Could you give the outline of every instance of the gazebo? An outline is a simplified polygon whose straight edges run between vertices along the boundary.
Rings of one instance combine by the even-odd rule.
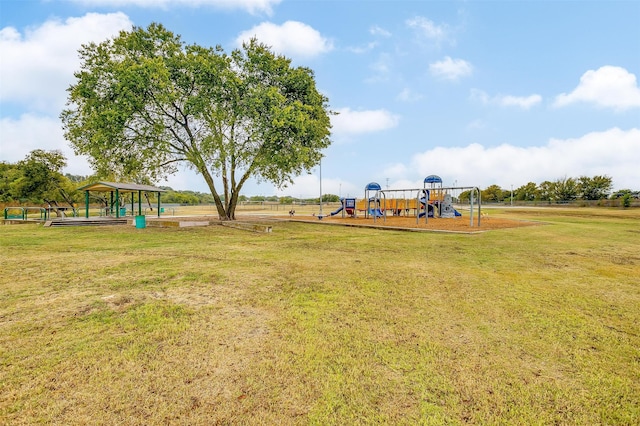
[[[85,192],[85,205],[86,203],[85,217],[89,218],[89,195],[91,191],[96,192],[109,192],[111,195],[111,207],[113,207],[115,201],[115,217],[120,218],[120,196],[123,194],[131,194],[131,199],[132,211],[134,204],[134,194],[138,192],[138,215],[142,215],[142,192],[152,192],[157,194],[157,213],[160,218],[160,194],[166,190],[149,185],[132,184],[126,183],[102,182],[96,182],[77,189]]]

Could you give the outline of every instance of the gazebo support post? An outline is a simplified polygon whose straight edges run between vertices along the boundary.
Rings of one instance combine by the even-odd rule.
[[[116,218],[119,218],[120,216],[120,207],[119,202],[120,200],[119,195],[119,191],[116,187],[115,195],[116,199],[115,205],[116,203]]]
[[[87,189],[85,192],[85,217],[88,218],[89,218],[89,192]]]

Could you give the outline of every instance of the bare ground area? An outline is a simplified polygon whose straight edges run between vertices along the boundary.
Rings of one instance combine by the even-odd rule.
[[[477,215],[474,219],[472,227],[468,216],[453,218],[429,218],[427,222],[422,218],[417,221],[415,217],[399,216],[389,216],[385,218],[367,218],[363,216],[354,218],[350,217],[343,218],[339,215],[320,218],[312,215],[297,215],[293,216],[283,215],[238,215],[237,219],[241,222],[253,222],[263,220],[280,220],[349,226],[423,231],[472,233],[498,229],[515,228],[529,226],[540,225],[544,222],[511,219],[486,215],[482,216],[478,227]],[[211,224],[220,222],[212,216],[185,216],[178,218],[165,218],[164,221],[207,221]],[[149,221],[157,220],[152,217]]]
[[[389,216],[385,218],[376,218],[375,223],[373,218],[368,218],[360,217],[354,218],[337,216],[320,218],[312,216],[295,216],[291,217],[280,216],[279,219],[319,222],[331,224],[339,224],[347,226],[379,227],[384,228],[392,228],[412,230],[444,231],[451,232],[480,232],[490,230],[520,227],[538,225],[542,224],[541,222],[507,219],[499,217],[492,217],[488,216],[482,217],[481,218],[479,227],[475,216],[472,227],[468,216],[453,218],[429,218],[426,224],[424,218],[417,221],[415,217],[407,217]]]

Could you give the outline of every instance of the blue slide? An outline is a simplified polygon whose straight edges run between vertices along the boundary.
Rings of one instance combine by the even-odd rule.
[[[428,217],[434,217],[434,206],[430,204],[428,206]],[[423,218],[425,214],[425,212],[421,212],[418,216],[419,218]],[[420,200],[423,206],[425,202],[421,201],[425,199],[424,198]]]
[[[339,213],[343,210],[343,206],[340,206],[338,209],[326,215],[322,215],[318,214],[317,216],[319,220],[321,220],[325,217],[327,217],[335,215]]]
[[[339,213],[343,210],[343,206],[341,205],[338,209],[330,213],[329,216],[331,216],[335,215]]]

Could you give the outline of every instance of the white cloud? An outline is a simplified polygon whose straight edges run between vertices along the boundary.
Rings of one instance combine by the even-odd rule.
[[[371,35],[386,37],[391,37],[391,32],[376,25],[375,25],[371,27],[369,31]]]
[[[472,65],[467,61],[460,59],[453,59],[448,56],[441,61],[436,62],[429,65],[430,71],[434,76],[450,80],[454,80],[471,75],[473,71]]]
[[[320,182],[317,168],[310,174],[306,174],[299,176],[294,179],[294,183],[286,188],[280,189],[276,189],[271,193],[271,187],[266,188],[265,196],[274,193],[278,196],[289,196],[297,198],[318,198],[320,194]],[[353,197],[359,196],[363,192],[362,188],[357,187],[351,183],[337,178],[323,176],[322,181],[322,193],[338,195],[344,197],[348,196]]]
[[[528,109],[535,105],[541,103],[542,99],[541,95],[536,94],[525,97],[520,97],[508,95],[503,96],[499,96],[497,100],[500,105],[505,106],[515,106],[519,107],[523,109]]]
[[[406,165],[401,163],[397,163],[386,166],[383,171],[383,175],[392,178],[405,177],[408,171]]]
[[[238,46],[254,37],[260,42],[269,45],[278,53],[298,57],[307,58],[314,57],[332,50],[333,46],[331,41],[323,37],[318,31],[303,23],[296,21],[288,21],[281,25],[277,25],[270,22],[265,22],[258,25],[249,30],[243,32],[235,39]]]
[[[437,174],[449,182],[456,180],[459,185],[478,186],[483,188],[496,183],[504,188],[512,184],[516,187],[532,182],[538,184],[546,180],[552,181],[565,176],[571,177],[605,175],[612,177],[616,189],[628,188],[637,189],[640,185],[640,169],[637,162],[640,157],[640,129],[635,128],[625,131],[618,128],[613,128],[606,131],[589,133],[577,138],[565,139],[551,139],[545,146],[519,147],[508,144],[487,148],[478,144],[449,148],[440,147],[416,154],[413,158],[409,169],[415,170],[421,175]]]
[[[168,186],[175,190],[188,190],[209,193],[210,191],[202,175],[190,168],[185,164],[178,164],[178,173],[168,176],[163,180],[159,181],[157,185]],[[216,184],[219,187],[218,181]]]
[[[484,91],[477,89],[471,89],[470,95],[470,99],[474,101],[476,101],[486,105],[490,103],[491,101],[491,97]]]
[[[420,100],[424,98],[424,96],[419,93],[415,92],[408,88],[404,88],[396,97],[397,100],[404,102],[415,102]]]
[[[467,124],[467,128],[471,130],[475,130],[482,129],[486,128],[486,122],[480,119],[475,119]]]
[[[386,53],[381,53],[378,57],[376,61],[369,65],[369,67],[374,73],[374,75],[365,79],[365,82],[370,83],[374,83],[388,80],[391,73],[393,63],[393,59],[390,54]]]
[[[346,50],[357,54],[361,54],[369,52],[376,48],[379,44],[376,42],[370,42],[363,46],[357,46],[347,47]]]
[[[82,44],[93,41],[100,42],[107,39],[122,30],[131,28],[132,23],[127,16],[122,13],[102,14],[91,13],[79,18],[72,17],[64,21],[50,20],[37,27],[26,30],[24,34],[12,27],[6,27],[0,30],[0,56],[4,62],[0,70],[0,101],[19,103],[36,110],[57,113],[61,110],[66,99],[66,90],[73,80],[73,73],[79,69],[80,64],[77,53]]]
[[[355,111],[348,108],[343,108],[336,110],[339,114],[331,117],[332,129],[333,134],[339,136],[360,134],[376,132],[396,127],[399,123],[400,117],[384,109]]]
[[[346,48],[346,50],[357,54],[363,54],[371,51],[378,47],[379,43],[377,41],[373,41],[359,46],[351,46]],[[377,37],[382,37],[386,38],[391,37],[392,34],[388,31],[378,26],[372,26],[369,30],[370,34]]]
[[[415,189],[423,187],[423,182],[424,178],[421,178],[413,180],[404,179],[390,180],[387,188],[386,182],[382,185],[384,189],[393,189],[397,190],[410,189]],[[402,198],[407,198],[412,197],[416,195],[416,193],[406,192],[402,192]],[[400,195],[397,192],[396,195]]]
[[[77,157],[64,138],[60,120],[54,118],[31,114],[25,114],[17,119],[5,118],[0,119],[0,132],[2,136],[0,148],[0,161],[15,163],[25,158],[30,151],[37,149],[62,151],[67,159],[67,166],[64,171],[72,174],[87,175],[92,173],[86,159],[81,157]]]
[[[241,9],[253,14],[261,12],[271,15],[273,11],[272,6],[279,4],[282,0],[72,0],[76,3],[91,6],[104,6],[115,7],[132,6],[146,8],[150,8],[167,9],[171,7],[191,7],[193,8],[209,6],[224,9]]]
[[[416,17],[406,20],[406,25],[410,28],[417,30],[418,34],[422,37],[434,42],[439,46],[441,42],[442,42],[450,38],[448,26],[444,25],[437,25],[432,21],[424,17],[416,16]]]
[[[583,74],[577,87],[569,94],[563,93],[557,96],[553,106],[562,107],[578,102],[585,102],[594,104],[600,107],[608,108],[612,108],[616,110],[624,110],[636,107],[640,107],[640,89],[638,86],[636,76],[623,68],[614,66],[604,66],[596,70],[589,70]]]
[[[530,95],[525,97],[521,97],[509,95],[497,95],[491,98],[486,92],[476,89],[472,89],[471,92],[470,98],[478,101],[484,104],[491,104],[508,107],[515,106],[527,110],[536,105],[542,103],[542,97],[537,94]]]

